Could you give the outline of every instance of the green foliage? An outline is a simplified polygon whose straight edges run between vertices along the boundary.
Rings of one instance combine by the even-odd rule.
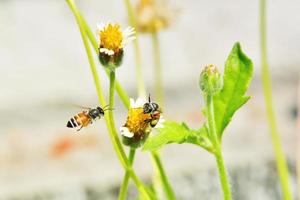
[[[237,110],[248,101],[250,97],[245,95],[252,77],[253,71],[253,66],[252,62],[242,51],[239,43],[236,43],[233,48],[225,64],[223,79],[223,89],[213,95],[215,124],[217,133],[220,140],[223,132]],[[166,121],[163,128],[158,129],[158,134],[148,138],[142,150],[147,150],[154,151],[170,143],[179,143],[177,144],[187,143],[194,144],[202,147],[210,152],[214,152],[215,148],[212,143],[212,138],[209,132],[206,124],[201,128],[197,130],[191,129],[184,123],[179,123],[171,121]],[[206,107],[202,109],[206,117]]]
[[[214,105],[215,121],[217,133],[220,140],[224,130],[228,124],[231,120],[235,112],[251,98],[245,95],[251,81],[253,72],[253,65],[251,60],[243,53],[239,43],[236,43],[233,48],[225,64],[224,74],[223,78],[224,84],[222,89],[219,93],[214,96]]]
[[[155,151],[162,147],[166,144],[173,143],[179,143],[177,144],[186,143],[190,143],[195,144],[204,148],[211,152],[213,148],[210,141],[209,141],[206,129],[204,127],[198,130],[195,130],[191,129],[184,123],[179,124],[179,123],[171,121],[166,121],[163,128],[156,129],[158,130],[158,134],[156,136],[150,137],[148,139],[145,144],[143,148],[143,150]]]

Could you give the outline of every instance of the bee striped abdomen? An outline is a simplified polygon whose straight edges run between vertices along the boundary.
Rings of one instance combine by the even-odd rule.
[[[77,127],[82,124],[75,118],[79,118],[76,116],[72,117],[67,123],[67,127],[72,128]]]
[[[91,121],[90,117],[85,113],[87,112],[81,112],[74,116],[68,121],[67,126],[67,127],[72,128],[79,127],[77,126],[82,126],[84,127],[88,125]]]

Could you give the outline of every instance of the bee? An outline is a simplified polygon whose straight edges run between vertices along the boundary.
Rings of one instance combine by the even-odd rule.
[[[123,136],[123,144],[136,148],[142,145],[149,135],[151,131],[151,129],[157,125],[160,119],[162,111],[161,110],[160,106],[158,104],[151,101],[150,94],[147,102],[143,104],[137,105],[129,109],[127,120],[125,124],[121,128],[121,133]]]
[[[149,123],[152,128],[156,126],[160,118],[161,112],[162,112],[161,109],[157,103],[151,102],[151,99],[149,94],[148,101],[148,102],[143,105],[143,113],[146,114],[150,114],[150,118],[144,121],[147,123]]]
[[[82,108],[87,109],[79,113],[74,116],[68,121],[66,126],[69,128],[81,127],[76,131],[80,131],[83,127],[89,126],[88,125],[92,124],[93,121],[97,119],[101,119],[101,117],[103,117],[106,110],[109,110],[108,105],[102,108],[100,107],[93,108],[84,107]]]

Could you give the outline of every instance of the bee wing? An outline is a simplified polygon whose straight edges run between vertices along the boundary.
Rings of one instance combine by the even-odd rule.
[[[84,106],[76,104],[72,104],[72,106],[83,109],[88,110],[90,110],[92,108]]]

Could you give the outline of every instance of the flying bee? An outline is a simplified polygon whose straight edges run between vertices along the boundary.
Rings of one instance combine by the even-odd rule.
[[[104,116],[105,111],[109,110],[108,105],[102,108],[100,107],[93,108],[83,107],[81,108],[87,109],[79,113],[74,116],[68,121],[66,126],[69,128],[81,127],[76,131],[80,131],[82,128],[87,126],[91,124],[94,120],[99,119]]]

